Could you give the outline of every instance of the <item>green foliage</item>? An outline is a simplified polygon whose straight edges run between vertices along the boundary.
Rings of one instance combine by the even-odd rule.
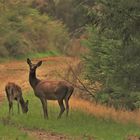
[[[14,33],[9,35],[8,36],[5,43],[4,44],[5,47],[10,55],[14,57],[19,56],[25,55],[28,51],[28,44],[25,42],[24,42],[23,38],[20,38],[20,35]]]
[[[95,98],[96,102],[98,102],[102,104],[106,104],[105,105],[110,107],[112,106],[116,109],[124,109],[131,110],[131,111],[139,108],[140,106],[140,93],[138,92],[132,92],[126,91],[122,89],[118,88],[113,88],[115,89],[111,88],[113,89],[105,89],[100,91],[96,93]]]
[[[60,22],[56,20],[51,20],[46,14],[42,15],[35,9],[31,8],[29,4],[23,3],[17,0],[17,3],[8,2],[5,6],[5,9],[1,11],[0,16],[0,50],[2,50],[0,53],[0,57],[8,56],[12,57],[16,57],[23,56],[30,53],[46,52],[52,50],[56,50],[62,52],[64,52],[64,48],[68,46],[67,45],[69,41],[69,35],[65,26]]]
[[[96,138],[96,140],[121,140],[125,139],[128,135],[140,135],[140,127],[136,125],[132,124],[125,124],[117,123],[111,120],[107,120],[100,118],[95,118],[94,116],[87,114],[80,110],[76,109],[72,110],[73,109],[70,109],[70,113],[68,118],[66,118],[65,113],[63,115],[61,119],[57,120],[57,116],[59,112],[59,108],[58,105],[50,104],[52,103],[48,102],[49,120],[44,120],[43,115],[41,102],[32,94],[34,93],[28,93],[25,98],[29,98],[29,111],[27,115],[25,114],[16,115],[17,109],[17,104],[14,104],[14,112],[15,114],[10,118],[9,122],[13,124],[14,124],[15,127],[22,127],[30,129],[39,129],[44,130],[48,132],[55,132],[57,133],[66,135],[72,139],[83,139]],[[6,121],[8,110],[8,104],[6,101],[1,105],[0,115],[0,119],[1,121],[4,117]],[[8,132],[7,135],[9,134]]]
[[[88,27],[89,37],[84,43],[90,50],[90,53],[85,58],[87,65],[87,78],[93,83],[96,81],[102,83],[103,91],[107,88],[111,88],[116,87],[114,90],[114,95],[118,88],[122,89],[118,94],[119,96],[114,99],[116,103],[115,104],[121,105],[120,101],[126,99],[124,104],[128,107],[128,103],[133,97],[129,94],[134,91],[140,91],[140,70],[139,72],[140,67],[139,63],[140,59],[139,55],[140,55],[140,38],[139,18],[139,14],[140,8],[139,1],[135,0],[132,2],[129,0],[122,1],[122,0],[118,1],[108,0],[99,0],[93,8],[94,9],[89,9],[90,16],[95,16],[94,26],[93,24],[89,29]],[[129,104],[135,104],[135,100]],[[111,96],[108,92],[109,98],[111,98]],[[112,105],[116,106],[113,102]],[[134,108],[133,106],[129,109]]]
[[[91,20],[87,14],[88,11],[87,6],[93,7],[91,6],[94,5],[94,1],[92,0],[85,0],[87,1],[81,0],[52,0],[41,2],[37,2],[39,1],[34,0],[32,4],[33,7],[37,8],[40,12],[42,15],[42,13],[46,13],[64,22],[65,24],[69,29],[69,31],[73,33],[74,32],[78,30],[78,35],[80,31],[80,35],[81,33],[81,32],[86,24],[91,22]]]
[[[16,56],[15,59],[22,60],[26,58],[30,58],[28,57],[33,58],[42,58],[52,56],[60,56],[60,53],[62,55],[60,52],[56,51],[52,50],[54,51],[49,51],[43,52],[39,53],[41,52],[35,53],[28,53],[23,56]]]
[[[68,0],[61,0],[57,3],[56,8],[56,16],[59,20],[60,18],[69,28],[71,32],[72,30],[72,32],[78,28],[79,28],[83,27],[86,23],[87,21],[86,10],[81,3],[82,3],[82,1]]]
[[[89,36],[90,36],[87,41],[86,39],[83,43],[83,45],[88,46],[89,49],[91,50],[88,56],[85,56],[85,58],[87,61],[87,69],[89,73],[90,76],[88,77],[91,81],[95,82],[96,81],[101,82],[105,85],[108,81],[109,82],[108,80],[112,80],[111,77],[115,72],[116,64],[117,63],[115,59],[116,51],[117,50],[119,49],[120,44],[121,44],[119,40],[108,39],[104,36],[101,36],[97,29],[96,29],[93,27],[88,29],[90,33]],[[107,77],[109,78],[111,79],[107,79]],[[112,81],[110,81],[111,84]],[[116,57],[118,57],[117,55]]]

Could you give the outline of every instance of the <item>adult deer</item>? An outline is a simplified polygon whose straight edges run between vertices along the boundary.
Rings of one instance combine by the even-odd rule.
[[[20,87],[20,86],[17,85],[17,84],[10,82],[5,86],[5,89],[7,97],[9,104],[9,115],[11,111],[12,108],[12,114],[13,112],[13,101],[16,100],[17,102],[18,109],[18,113],[20,113],[20,109],[19,104],[21,105],[22,111],[23,113],[27,113],[28,111],[28,100],[25,102],[22,96],[22,91]]]
[[[36,70],[40,65],[41,67],[42,61],[37,62],[39,63],[34,64],[33,65],[31,61],[28,57],[27,62],[29,65],[30,70],[29,75],[29,80],[30,84],[34,91],[35,96],[37,96],[40,100],[41,101],[44,114],[44,118],[48,118],[47,104],[47,100],[57,100],[60,107],[60,114],[59,112],[58,118],[61,118],[61,116],[65,110],[65,109],[64,105],[63,100],[65,101],[66,109],[66,116],[68,116],[69,108],[69,100],[73,92],[74,88],[70,84],[65,81],[59,81],[43,80],[39,80],[36,76]]]

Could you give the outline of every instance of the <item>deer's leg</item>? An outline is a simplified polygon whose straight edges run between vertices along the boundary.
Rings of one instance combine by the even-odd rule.
[[[48,120],[48,115],[47,104],[47,100],[45,100],[45,113]]]
[[[66,111],[66,118],[68,116],[69,110],[69,105],[68,101],[70,100],[65,99]]]
[[[18,110],[18,114],[20,114],[20,111],[19,100],[17,100],[17,104]]]
[[[44,118],[47,119],[45,118],[49,119],[48,118],[47,105],[47,101],[45,99],[41,99],[42,106],[44,114]]]
[[[73,90],[74,89],[70,89],[69,92],[69,94],[68,92],[65,98],[66,111],[66,116],[68,116],[69,110],[69,100],[72,94]]]
[[[60,112],[58,116],[58,119],[62,117],[61,116],[65,110],[64,103],[63,105],[63,100],[58,100],[58,101],[60,108]]]
[[[11,108],[12,110],[12,115],[13,113],[13,103],[11,102],[9,102],[9,114],[11,114]]]

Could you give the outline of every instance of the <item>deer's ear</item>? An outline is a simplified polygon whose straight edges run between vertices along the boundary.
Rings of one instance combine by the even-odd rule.
[[[27,59],[27,63],[30,65],[31,65],[31,61],[28,57]]]
[[[41,66],[42,62],[43,61],[39,61],[37,64],[37,67]]]

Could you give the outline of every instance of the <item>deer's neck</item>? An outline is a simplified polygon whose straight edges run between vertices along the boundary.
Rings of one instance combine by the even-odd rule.
[[[30,85],[31,85],[34,90],[37,84],[38,84],[40,80],[36,77],[36,71],[32,72],[30,72],[29,75],[29,79]]]

